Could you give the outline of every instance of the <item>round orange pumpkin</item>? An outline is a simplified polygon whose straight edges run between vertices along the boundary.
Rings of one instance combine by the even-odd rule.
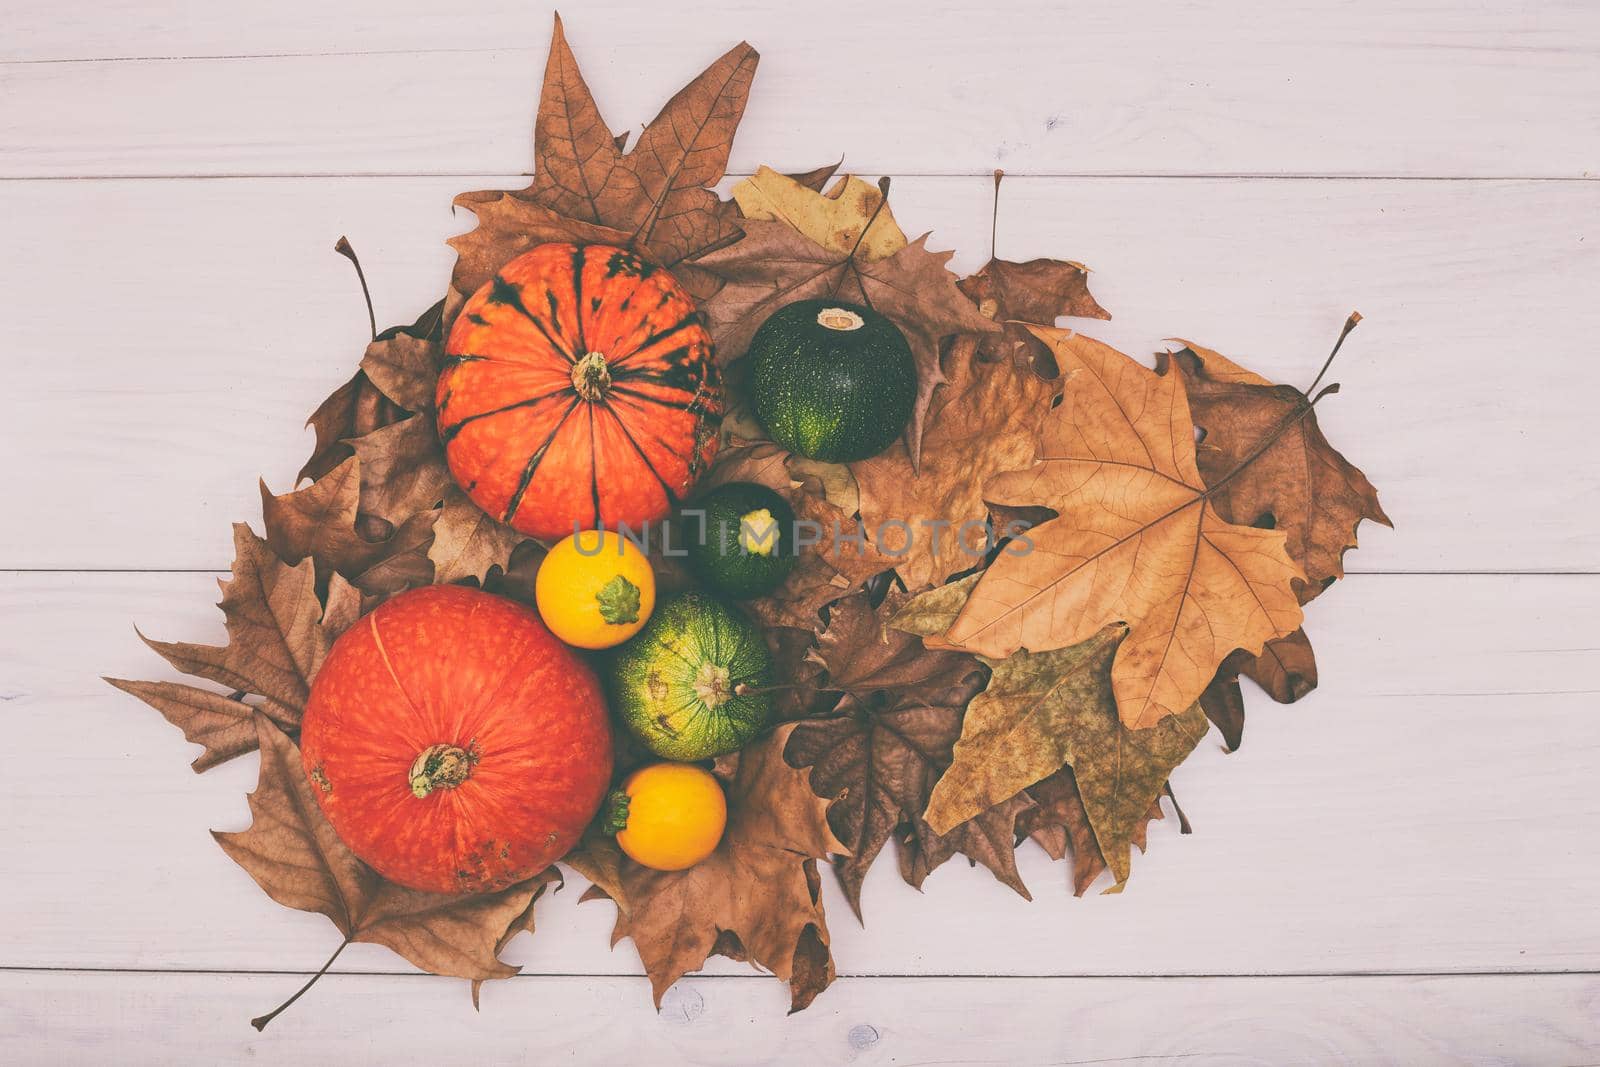
[[[533,537],[551,541],[579,529],[629,527],[664,518],[709,465],[716,451],[723,392],[703,316],[669,273],[622,249],[601,245],[543,244],[511,261],[465,303],[451,331],[436,396],[438,426],[453,477],[482,510]]]
[[[470,587],[443,585],[416,589],[390,599],[339,636],[314,681],[302,721],[301,744],[304,766],[325,816],[350,848],[383,876],[406,887],[441,893],[491,892],[510,886],[543,869],[574,846],[605,796],[612,769],[612,738],[599,683],[587,665],[551,635],[531,609]]]

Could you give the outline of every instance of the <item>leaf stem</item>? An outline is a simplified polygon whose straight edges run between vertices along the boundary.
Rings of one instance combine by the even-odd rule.
[[[1311,385],[1303,392],[1308,396],[1314,392],[1334,360],[1345,340],[1363,318],[1358,311],[1353,311],[1347,319],[1337,340],[1325,362]]]
[[[998,197],[1000,186],[1004,173],[1003,169],[996,168],[993,173],[993,195],[991,225],[991,261],[997,257],[996,244],[998,209]]]
[[[341,236],[336,243],[334,250],[353,264],[359,280],[369,317],[369,327],[372,341],[377,339],[376,323],[374,310],[367,281],[361,264],[353,248],[348,241],[347,237]]]
[[[302,996],[326,973],[342,952],[351,943],[352,938],[347,936],[340,944],[319,971],[314,974],[302,987],[278,1007],[269,1013],[251,1020],[251,1025],[258,1031],[263,1031],[270,1022],[296,1002]]]

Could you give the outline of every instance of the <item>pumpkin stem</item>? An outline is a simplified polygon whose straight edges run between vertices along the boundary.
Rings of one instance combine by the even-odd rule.
[[[441,743],[433,745],[419,753],[408,771],[408,779],[412,794],[420,800],[439,788],[454,789],[470,778],[471,770],[477,759],[476,752],[453,745]]]
[[[572,367],[571,378],[573,386],[582,398],[591,402],[596,402],[604,398],[610,390],[612,379],[605,355],[596,351],[591,351],[578,360]]]
[[[611,792],[606,800],[602,824],[603,832],[613,836],[626,828],[631,798],[622,788]]]

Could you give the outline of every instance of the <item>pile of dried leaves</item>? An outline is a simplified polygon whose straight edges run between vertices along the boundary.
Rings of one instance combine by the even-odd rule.
[[[216,838],[276,901],[329,916],[345,940],[383,943],[425,970],[480,981],[514,974],[497,956],[512,935],[532,928],[535,901],[562,877],[556,869],[492,897],[436,897],[388,885],[339,842],[310,796],[293,740],[310,685],[335,636],[383,598],[420,583],[469,582],[529,602],[542,548],[479,511],[449,479],[430,410],[442,341],[459,306],[506,260],[553,239],[625,244],[674,272],[702,303],[733,390],[720,458],[703,485],[755,480],[789,496],[798,515],[830,531],[775,594],[746,605],[765,629],[783,680],[781,728],[715,767],[727,785],[731,822],[716,854],[687,872],[638,868],[597,833],[564,860],[618,909],[613,941],[631,937],[659,996],[714,953],[752,962],[790,983],[794,1008],[804,1008],[834,977],[817,863],[830,863],[858,917],[863,876],[892,838],[903,878],[914,886],[959,853],[1025,897],[1014,850],[1029,838],[1071,865],[1070,883],[1079,895],[1106,869],[1119,890],[1174,769],[1215,723],[1232,749],[1242,734],[1241,673],[1285,703],[1317,684],[1301,608],[1336,579],[1362,518],[1388,523],[1370,483],[1322,438],[1313,396],[1267,381],[1197,344],[1159,356],[1157,371],[1054,323],[1059,316],[1105,318],[1076,262],[993,260],[967,279],[894,222],[887,179],[874,186],[827,168],[791,177],[766,169],[717,195],[758,57],[739,44],[674,96],[631,146],[605,125],[557,23],[535,127],[536,174],[528,189],[461,194],[479,225],[451,242],[460,255],[446,296],[413,324],[377,333],[353,376],[311,415],[317,445],[292,492],[262,491],[265,539],[238,525],[232,578],[222,584],[227,646],[147,642],[175,668],[221,687],[116,680],[204,746],[196,771],[259,748],[262,762],[250,829]],[[872,460],[837,466],[794,457],[764,437],[738,395],[739,359],[763,318],[791,301],[828,294],[868,304],[893,319],[912,342],[921,386],[904,440]],[[1024,532],[974,555],[975,523]],[[679,577],[660,559],[663,585]]]

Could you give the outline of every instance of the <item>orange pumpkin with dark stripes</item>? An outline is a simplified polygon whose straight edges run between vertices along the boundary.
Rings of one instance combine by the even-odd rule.
[[[483,511],[533,537],[550,541],[580,528],[638,526],[665,517],[709,465],[716,450],[723,394],[703,316],[669,273],[622,249],[600,245],[543,244],[511,261],[465,303],[451,331],[437,390],[438,426],[453,477]]]

